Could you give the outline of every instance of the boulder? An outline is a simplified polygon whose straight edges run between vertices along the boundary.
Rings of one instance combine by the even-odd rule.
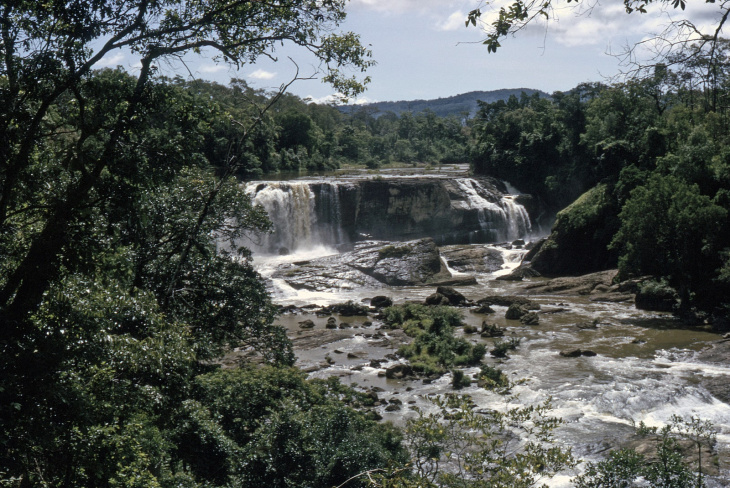
[[[413,371],[410,365],[400,363],[390,367],[386,369],[386,377],[390,379],[402,379],[406,377],[413,376]]]
[[[560,351],[559,355],[563,357],[567,357],[572,358],[579,357],[582,355],[582,351],[579,349],[572,349],[570,350],[566,350]]]
[[[468,301],[465,296],[450,286],[438,286],[436,293],[446,297],[448,300],[450,305],[456,306],[465,305]]]
[[[487,338],[500,337],[504,335],[505,331],[503,328],[501,328],[495,324],[490,324],[485,321],[481,324],[481,329],[480,333],[481,337]]]
[[[537,313],[533,312],[529,312],[520,317],[520,321],[523,325],[527,325],[534,326],[539,324],[539,318]]]
[[[566,277],[562,277],[527,285],[524,289],[530,294],[552,294],[575,295],[589,295],[597,289],[604,289],[611,290],[614,278],[618,275],[618,270],[614,269],[578,276]]]
[[[301,328],[306,329],[310,329],[314,327],[315,326],[314,322],[310,319],[309,319],[302,321],[298,322],[300,327]]]
[[[439,293],[433,293],[426,298],[424,302],[425,305],[438,306],[442,306],[450,305],[449,299],[445,296]]]
[[[576,276],[617,267],[618,250],[608,247],[617,230],[621,221],[617,218],[620,208],[617,201],[613,196],[608,185],[601,183],[582,195],[570,205],[558,213],[549,237],[529,259],[533,268],[546,276]]]
[[[334,313],[347,317],[354,316],[367,316],[370,310],[366,306],[352,301],[347,301],[349,302],[334,304],[322,309],[323,312]]]
[[[499,276],[495,279],[499,281],[522,281],[524,277],[512,273],[508,274]]]
[[[583,356],[592,357],[598,355],[594,351],[588,350],[575,349],[566,350],[560,351],[559,355],[563,357],[567,357],[572,358]]]
[[[489,305],[481,305],[474,309],[473,310],[474,313],[487,314],[491,314],[495,313],[495,309],[494,311]]]
[[[299,313],[302,311],[295,305],[291,304],[284,306],[280,305],[277,307],[278,309],[279,314],[294,314]]]
[[[507,311],[504,317],[509,320],[517,320],[521,319],[524,315],[528,314],[528,310],[523,306],[517,303],[514,303],[509,306]]]
[[[516,281],[520,281],[526,278],[540,277],[541,275],[538,271],[534,270],[529,264],[521,265],[515,269],[509,274],[500,276],[496,278],[497,280]]]
[[[440,248],[441,254],[450,268],[463,273],[491,273],[500,270],[504,264],[504,259],[502,254],[499,250],[492,247],[471,245],[467,246],[456,245],[454,246],[444,246]]]
[[[393,305],[393,300],[389,297],[380,295],[373,297],[370,301],[370,305],[376,309],[380,309],[389,307]]]
[[[325,327],[328,329],[336,329],[337,327],[337,322],[335,318],[333,317],[329,317],[328,319]]]

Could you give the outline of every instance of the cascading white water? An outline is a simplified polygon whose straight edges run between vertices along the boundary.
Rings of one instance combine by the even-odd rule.
[[[265,253],[276,253],[284,249],[288,251],[301,247],[307,246],[311,241],[313,225],[316,218],[314,211],[314,197],[307,184],[297,183],[269,182],[264,184],[252,183],[247,185],[246,191],[255,205],[260,205],[266,210],[273,225],[273,232],[269,234],[259,235],[253,245],[254,251]]]
[[[491,193],[477,180],[469,178],[461,178],[454,180],[465,197],[468,208],[477,210],[481,230],[492,235],[494,240],[510,241],[528,236],[531,231],[530,219],[525,208],[515,202],[513,195],[503,195],[497,204],[484,197]]]
[[[323,243],[336,245],[345,242],[345,238],[341,223],[342,222],[340,196],[338,183],[330,182],[324,182],[320,186],[316,212],[320,226],[320,232]]]
[[[500,202],[508,215],[508,240],[512,240],[529,236],[531,232],[531,224],[529,216],[526,209],[521,205],[515,202],[513,195],[505,195]]]
[[[317,185],[319,195],[314,190],[311,182],[255,182],[247,184],[246,191],[254,205],[260,205],[266,210],[273,225],[273,233],[255,236],[252,248],[256,252],[264,254],[277,254],[302,251],[322,246],[334,247],[343,242],[343,233],[341,225],[339,193],[337,183],[328,182]]]

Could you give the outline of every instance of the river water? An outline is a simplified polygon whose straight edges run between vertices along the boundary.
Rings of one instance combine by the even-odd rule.
[[[510,399],[474,386],[464,388],[461,392],[472,396],[479,408],[503,409],[510,406],[536,404],[550,397],[554,408],[553,413],[565,422],[557,431],[557,440],[572,447],[578,459],[597,460],[629,439],[640,420],[650,426],[663,426],[674,414],[685,418],[696,417],[711,421],[718,430],[719,472],[707,486],[730,487],[730,406],[714,398],[701,384],[701,377],[730,378],[730,365],[702,364],[696,353],[720,338],[717,333],[685,328],[669,314],[637,310],[631,303],[594,302],[587,297],[552,295],[529,296],[542,305],[539,326],[524,326],[520,322],[504,319],[506,307],[493,306],[496,314],[482,315],[463,308],[465,322],[479,327],[484,320],[506,328],[505,338],[520,338],[520,346],[506,359],[498,360],[487,355],[485,362],[500,368],[513,380],[526,380],[513,388]],[[388,330],[378,330],[379,324],[365,325],[366,317],[338,317],[338,321],[350,324],[352,328],[338,330],[336,337],[317,346],[298,350],[298,366],[311,372],[312,377],[338,376],[343,383],[366,388],[379,387],[381,398],[399,398],[403,404],[402,411],[388,412],[378,406],[378,413],[386,419],[400,424],[413,413],[409,405],[429,409],[428,395],[452,392],[450,373],[429,383],[422,380],[391,380],[382,376],[382,370],[394,362],[386,362],[376,369],[369,365],[371,359],[381,359],[394,352],[397,345],[388,344]],[[376,295],[388,295],[397,303],[423,299],[435,291],[433,287],[397,287],[316,292],[295,290],[282,281],[268,279],[269,286],[276,303],[283,305],[324,305],[352,300],[360,302]],[[458,288],[467,298],[476,300],[485,296],[524,294],[524,283],[493,280],[518,264],[524,251],[494,247],[503,253],[506,263],[503,270],[476,275],[477,284]],[[254,262],[264,277],[269,277],[277,266],[338,252],[332,248],[315,244],[285,256],[254,252]],[[281,316],[278,320],[295,340],[302,332],[299,322],[310,317],[316,324],[314,329],[324,333],[326,318],[298,314]],[[594,357],[564,358],[557,353],[572,348],[595,351]],[[552,487],[566,487],[578,468],[546,481]],[[468,339],[490,345],[493,340],[473,335]],[[582,329],[576,326],[597,321],[597,328]],[[324,357],[329,357],[332,364],[322,368]],[[478,368],[465,369],[466,374],[475,374]]]

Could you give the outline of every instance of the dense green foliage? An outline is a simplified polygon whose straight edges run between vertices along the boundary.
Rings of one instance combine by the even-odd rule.
[[[130,487],[263,485],[270,486],[332,486],[365,469],[400,459],[399,436],[387,426],[377,426],[346,405],[354,395],[335,384],[306,382],[299,371],[288,369],[295,359],[284,329],[273,324],[275,308],[241,241],[246,232],[269,228],[265,212],[253,206],[235,177],[272,164],[274,134],[279,130],[265,113],[282,96],[253,92],[240,80],[229,87],[157,77],[155,65],[207,47],[218,53],[222,62],[245,63],[270,53],[276,43],[291,42],[308,49],[321,60],[325,78],[344,93],[358,93],[363,85],[340,70],[368,68],[369,53],[352,33],[334,33],[344,17],[344,3],[296,0],[279,4],[230,1],[48,1],[5,2],[0,13],[0,388],[0,481],[3,486],[126,486]],[[92,70],[100,58],[124,48],[140,58],[140,68],[132,75],[120,69]],[[234,347],[261,363],[261,367],[221,372],[215,361]]]
[[[663,278],[679,292],[683,311],[694,307],[720,315],[726,314],[730,283],[727,278],[730,232],[728,213],[730,209],[730,119],[727,105],[730,65],[727,61],[728,42],[719,38],[711,55],[700,46],[695,57],[670,59],[672,66],[658,65],[648,78],[611,86],[581,85],[566,93],[555,93],[551,100],[525,96],[483,105],[472,123],[474,142],[472,156],[475,171],[506,179],[524,191],[534,194],[549,208],[559,211],[551,235],[533,263],[536,270],[549,275],[585,273],[618,266],[622,278],[647,275]]]
[[[386,308],[383,312],[386,323],[392,327],[402,328],[414,340],[410,343],[399,348],[399,353],[409,360],[414,371],[425,374],[441,374],[451,367],[478,364],[485,355],[486,349],[483,344],[474,344],[463,338],[454,336],[454,327],[463,325],[460,313],[452,307],[446,306],[428,306],[416,304],[406,304]],[[466,381],[455,380],[454,385],[458,387],[466,385]]]
[[[175,79],[168,81],[187,95],[200,108],[198,114],[199,128],[202,132],[200,141],[206,157],[216,166],[225,167],[232,160],[237,162],[237,175],[244,178],[255,177],[278,172],[293,173],[309,170],[329,170],[347,166],[375,168],[390,164],[417,164],[434,165],[468,163],[468,129],[457,116],[439,117],[429,111],[414,114],[406,112],[397,117],[392,111],[381,114],[367,108],[357,108],[344,113],[334,106],[309,103],[293,95],[279,95],[252,89],[242,80],[233,80],[229,86],[197,80],[191,82]],[[247,126],[232,121],[243,121],[259,116],[257,109],[271,103],[271,109],[261,116],[258,124],[250,130]]]

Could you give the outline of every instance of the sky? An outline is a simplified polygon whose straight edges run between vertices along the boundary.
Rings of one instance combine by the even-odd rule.
[[[366,92],[351,103],[443,98],[472,91],[508,88],[533,88],[551,93],[558,90],[567,90],[587,81],[609,81],[630,68],[617,57],[625,48],[661,32],[671,20],[687,17],[706,29],[715,25],[718,7],[700,0],[688,0],[686,11],[653,5],[648,14],[626,14],[622,0],[584,0],[580,3],[561,1],[550,22],[531,25],[516,36],[506,38],[495,55],[480,43],[485,33],[478,27],[465,27],[467,12],[481,5],[479,0],[351,0],[347,7],[347,19],[339,28],[360,34],[363,43],[370,48],[377,65],[368,70],[371,81]],[[209,58],[191,55],[185,58],[185,64],[165,68],[177,73],[227,84],[231,78],[244,78],[252,87],[274,90],[294,76],[296,68],[290,57],[296,62],[301,76],[321,77],[312,58],[303,50],[285,47],[276,52],[277,63],[268,59],[234,70],[224,64],[216,64]],[[297,81],[289,89],[290,93],[319,102],[331,100],[333,90],[319,79]],[[131,61],[121,53],[102,60],[101,65],[113,66]],[[482,8],[486,20],[492,19],[497,9]]]

